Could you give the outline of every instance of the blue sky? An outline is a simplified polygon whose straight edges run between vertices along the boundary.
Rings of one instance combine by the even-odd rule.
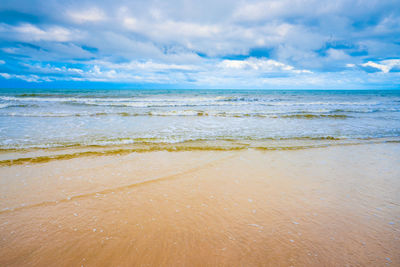
[[[113,1],[1,0],[0,5],[0,87],[24,87],[47,88],[57,87],[146,88],[249,88],[294,89],[298,88],[319,89],[400,89],[400,5],[398,0],[282,0],[266,1],[204,0],[200,1],[180,0]]]

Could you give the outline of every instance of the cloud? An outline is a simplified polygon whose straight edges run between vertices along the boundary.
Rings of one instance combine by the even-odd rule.
[[[65,42],[75,40],[77,39],[78,34],[71,31],[66,28],[59,26],[50,26],[43,28],[28,23],[24,23],[17,26],[5,25],[4,24],[0,26],[0,33],[5,39],[22,41],[27,42],[49,41],[52,42]]]
[[[366,67],[371,67],[375,69],[378,69],[385,73],[388,73],[390,71],[390,67],[386,65],[382,64],[380,64],[370,61],[366,62],[368,63],[361,64],[361,66]]]
[[[91,7],[93,8],[86,9],[84,10],[80,9],[73,11],[68,11],[67,14],[72,20],[73,22],[78,23],[94,22],[98,22],[102,21],[106,19],[105,13],[100,9],[95,7]]]
[[[8,64],[0,64],[1,79],[21,79],[40,82],[59,80],[113,82],[117,81],[205,86],[209,84],[216,87],[249,86],[259,87],[278,86],[329,86],[329,81],[342,88],[347,83],[355,87],[382,84],[395,86],[398,80],[400,47],[398,40],[400,33],[400,8],[397,0],[376,1],[338,0],[334,2],[326,0],[230,0],[212,1],[174,0],[161,2],[157,0],[117,1],[97,0],[62,1],[16,0],[0,3],[0,45],[0,58]],[[345,81],[339,77],[347,77]]]
[[[393,59],[389,60],[385,60],[381,61],[378,63],[370,61],[360,65],[360,66],[368,68],[368,67],[379,70],[384,73],[388,73],[392,70],[398,70],[400,67],[400,59]]]
[[[283,72],[304,73],[312,73],[308,70],[298,70],[293,67],[274,60],[269,60],[264,58],[260,59],[254,58],[249,58],[245,60],[224,60],[218,65],[224,69],[235,69],[255,71],[264,72],[280,72],[285,71]]]
[[[19,79],[28,82],[38,82],[49,81],[51,80],[46,77],[40,77],[36,75],[19,75],[4,73],[0,73],[0,76],[6,79]]]

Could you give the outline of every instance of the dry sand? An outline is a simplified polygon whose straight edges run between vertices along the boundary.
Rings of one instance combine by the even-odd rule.
[[[400,143],[389,143],[318,148],[290,151],[259,151],[250,149],[239,151],[204,151],[131,153],[126,155],[90,156],[32,164],[23,164],[0,167],[0,266],[304,266],[400,266]]]

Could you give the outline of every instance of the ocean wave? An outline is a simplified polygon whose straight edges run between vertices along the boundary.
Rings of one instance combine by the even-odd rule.
[[[41,97],[43,98],[28,97],[20,98],[14,97],[2,96],[0,99],[4,101],[19,102],[25,102],[59,103],[76,105],[99,106],[126,107],[148,108],[155,107],[175,107],[208,106],[233,106],[244,105],[245,103],[228,102],[222,101],[218,101],[219,98],[210,98],[212,99],[203,98],[197,99],[198,98],[169,99],[156,99],[152,98],[146,99],[122,98],[111,98],[107,99],[101,98],[79,98],[73,97],[57,98]]]
[[[399,108],[383,107],[385,108],[380,108],[354,109],[336,109],[330,111],[333,113],[368,113],[387,112],[399,112],[400,110],[400,108]]]
[[[22,94],[16,95],[16,97],[26,98],[27,97],[69,97],[72,95],[60,94],[56,94],[40,93],[26,93]]]
[[[4,96],[0,96],[0,99],[6,101],[21,101],[42,102],[97,102],[95,101],[104,102],[109,102],[107,101],[118,102],[130,101],[133,99],[131,98],[113,98],[107,99],[101,98],[95,97],[97,98],[77,97],[70,97],[72,96],[64,97],[24,97]]]
[[[152,106],[165,106],[204,105],[238,105],[250,103],[271,106],[330,106],[334,105],[343,106],[364,106],[369,105],[374,106],[382,103],[374,101],[323,101],[311,102],[283,101],[282,99],[253,97],[220,96],[204,97],[135,97],[102,97],[96,96],[96,97],[63,95],[39,94],[24,94],[17,96],[0,96],[0,99],[6,101],[54,102],[73,103],[78,103],[92,105],[108,105],[137,106],[141,107]]]
[[[210,107],[215,106],[227,106],[240,105],[236,103],[219,102],[209,103],[204,103],[200,102],[196,103],[195,102],[191,103],[185,102],[180,103],[176,102],[172,103],[164,103],[158,102],[154,103],[148,102],[121,102],[117,103],[107,102],[108,103],[100,102],[92,102],[88,101],[90,102],[81,102],[80,104],[84,105],[99,106],[104,106],[125,107],[130,107],[147,108],[168,107],[187,107],[206,106]]]
[[[268,103],[270,102],[262,103],[263,104],[269,106],[364,106],[377,105],[381,103],[377,102],[337,102],[331,101],[333,102],[274,102]]]
[[[283,115],[279,117],[283,118],[302,119],[319,119],[323,118],[340,119],[345,119],[350,117],[350,116],[342,114],[293,114],[289,115]]]
[[[142,146],[152,145],[169,146],[188,144],[202,146],[218,145],[219,146],[230,144],[250,147],[259,146],[271,147],[294,146],[309,144],[319,144],[323,143],[332,144],[353,142],[364,142],[374,140],[381,140],[394,142],[400,142],[400,136],[387,136],[372,138],[364,137],[338,136],[324,135],[320,136],[316,135],[314,136],[300,135],[298,136],[284,136],[266,137],[242,136],[208,137],[195,138],[185,137],[163,137],[135,137],[105,138],[89,140],[73,141],[69,142],[56,140],[43,143],[17,143],[9,144],[0,142],[0,150],[36,149],[59,148],[98,147],[121,146],[129,145]]]
[[[252,113],[244,112],[232,112],[226,111],[226,112],[207,110],[171,110],[167,111],[155,111],[133,112],[60,112],[12,112],[0,114],[0,116],[21,117],[85,117],[108,116],[113,116],[132,117],[141,116],[168,117],[173,116],[190,117],[194,116],[199,117],[207,117],[205,116],[214,117],[239,118],[264,118],[275,119],[279,118],[284,119],[344,119],[349,118],[352,116],[341,114],[331,114],[309,113],[294,113],[286,114],[288,113],[270,112],[264,113],[258,112]]]
[[[65,95],[66,96],[54,95],[31,96],[33,94],[27,94],[22,97],[14,96],[0,96],[0,100],[11,101],[38,101],[61,102],[79,102],[83,101],[104,102],[167,102],[193,102],[222,101],[230,98],[228,97],[223,97],[219,96],[211,97],[187,97],[175,98],[167,97],[163,98],[155,97],[140,97],[136,96],[128,97],[101,97],[97,96],[95,97],[81,96],[77,96]]]
[[[0,109],[6,108],[19,107],[23,108],[26,107],[38,107],[38,105],[30,104],[16,104],[10,103],[6,103],[4,104],[0,104]]]
[[[110,113],[103,112],[87,113],[53,113],[49,112],[45,113],[19,113],[14,112],[10,113],[0,114],[0,116],[21,117],[86,117],[107,116],[144,116],[147,114],[133,113],[124,112]]]
[[[285,142],[277,143],[271,142],[252,142],[252,140],[233,140],[188,140],[174,143],[160,142],[126,142],[122,143],[110,142],[103,145],[83,145],[79,144],[75,145],[65,146],[68,150],[61,150],[57,153],[42,156],[26,157],[23,152],[20,157],[16,157],[9,159],[0,160],[0,166],[11,166],[13,165],[43,163],[58,160],[66,160],[80,157],[93,156],[109,156],[116,155],[120,156],[132,153],[139,153],[157,151],[167,151],[171,152],[188,151],[228,151],[252,149],[268,151],[275,150],[300,150],[305,149],[318,148],[341,145],[350,145],[371,144],[400,142],[399,136],[394,138],[357,139],[338,140],[334,138],[316,139],[311,142],[296,142],[296,139],[290,139],[294,142],[289,143]],[[18,153],[18,151],[24,152],[28,147],[18,147],[14,149],[0,148],[3,152],[11,150]],[[31,148],[41,149],[46,148],[52,148],[48,145],[43,147],[37,146],[31,146]],[[82,149],[78,152],[74,151],[74,148]],[[121,148],[121,144],[126,145]],[[59,145],[54,147],[60,147]],[[314,141],[319,140],[319,142]]]

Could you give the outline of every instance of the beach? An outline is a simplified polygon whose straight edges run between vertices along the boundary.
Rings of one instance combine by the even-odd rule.
[[[352,0],[333,1],[295,0],[234,0],[202,1],[184,0],[162,1],[0,0],[0,267],[204,267],[269,267],[317,267],[400,266],[400,1]]]
[[[21,158],[15,150],[1,152],[0,181],[0,265],[5,266],[387,266],[399,266],[400,261],[400,145],[396,140],[361,144],[348,144],[268,150],[250,147],[217,149],[210,146],[206,149],[164,149],[141,151],[115,149],[107,153],[101,148],[26,150],[29,160],[12,162],[5,159]]]

